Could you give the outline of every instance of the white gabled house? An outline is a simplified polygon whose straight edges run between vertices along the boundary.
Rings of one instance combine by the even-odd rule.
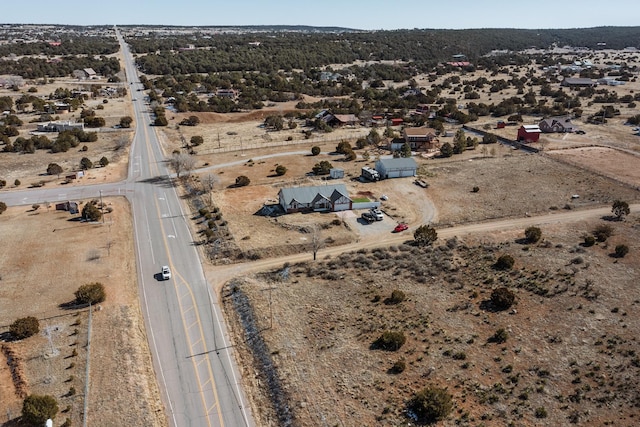
[[[296,187],[282,188],[279,193],[279,203],[283,210],[287,213],[310,211],[342,211],[352,209],[352,201],[344,184],[329,185],[306,187]]]

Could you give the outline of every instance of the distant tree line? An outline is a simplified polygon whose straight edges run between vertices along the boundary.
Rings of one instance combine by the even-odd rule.
[[[640,27],[599,27],[583,29],[553,29],[537,30],[515,29],[427,30],[410,30],[328,33],[292,33],[272,32],[236,34],[221,34],[208,38],[189,35],[165,37],[127,37],[134,53],[149,53],[138,58],[138,63],[143,71],[150,74],[181,74],[249,70],[255,70],[265,73],[280,70],[290,71],[296,69],[306,70],[337,63],[347,64],[357,60],[400,60],[413,63],[416,68],[431,67],[436,63],[451,60],[452,55],[462,53],[473,62],[493,50],[507,50],[516,51],[532,47],[546,48],[553,44],[560,45],[583,46],[595,49],[604,41],[609,49],[621,49],[628,46],[631,40],[638,40],[640,36]],[[179,50],[193,44],[194,50]],[[260,42],[257,47],[252,42]]]
[[[53,45],[48,42],[44,42],[27,43],[23,42],[0,45],[0,57],[7,56],[12,53],[19,56],[38,55],[43,55],[48,57],[74,55],[108,55],[116,53],[119,49],[119,45],[116,39],[112,37],[102,37],[60,36],[52,33],[48,38],[60,42],[60,45]]]
[[[16,61],[0,61],[0,74],[4,74],[17,75],[29,79],[34,79],[48,77],[65,77],[70,75],[74,70],[87,68],[91,68],[99,74],[107,77],[112,76],[121,70],[118,58],[102,56],[98,58],[91,56],[62,56],[59,61],[51,61],[47,59],[26,56],[21,58]]]

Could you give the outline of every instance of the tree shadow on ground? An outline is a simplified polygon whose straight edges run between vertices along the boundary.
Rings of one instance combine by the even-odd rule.
[[[65,310],[73,310],[85,308],[89,307],[89,303],[78,303],[75,299],[68,302],[63,303],[59,304],[58,308]]]
[[[502,311],[506,311],[506,309],[501,309],[496,306],[490,299],[489,299],[481,301],[479,307],[481,310],[493,313],[497,313]]]
[[[152,184],[161,186],[167,188],[172,188],[176,186],[174,180],[169,177],[170,176],[164,175],[160,175],[162,176],[157,176],[145,179],[140,180],[137,182]]]

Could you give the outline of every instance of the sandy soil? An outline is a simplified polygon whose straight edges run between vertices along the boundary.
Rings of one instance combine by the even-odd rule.
[[[250,330],[260,332],[268,356],[259,362],[247,353],[246,343],[258,339],[253,331],[247,337],[235,317],[232,323],[235,332],[243,336],[239,350],[250,373],[244,380],[262,393],[252,394],[260,426],[282,425],[286,419],[299,426],[332,425],[406,425],[405,407],[412,394],[429,385],[444,387],[453,395],[454,411],[441,425],[530,426],[569,425],[569,420],[577,420],[579,425],[635,425],[636,407],[639,398],[636,338],[640,325],[633,313],[640,298],[635,282],[639,276],[637,247],[639,218],[635,216],[624,223],[612,223],[616,234],[605,243],[589,248],[580,247],[581,235],[602,221],[544,227],[544,242],[533,246],[514,242],[522,236],[522,230],[489,235],[478,235],[425,251],[414,248],[369,251],[363,250],[319,262],[293,265],[289,281],[278,281],[278,270],[232,281],[235,292],[223,292],[226,307],[230,315],[248,297],[256,324]],[[506,285],[516,293],[515,309],[499,313],[486,307],[492,288]],[[384,330],[403,331],[407,342],[396,352],[371,349],[372,344]],[[282,397],[289,410],[273,411],[264,392],[265,364],[272,364],[278,378],[270,380],[269,395]],[[517,260],[513,272],[502,273],[491,268],[496,256],[508,252]],[[621,242],[630,245],[633,254],[618,260],[610,256],[613,247]],[[396,305],[383,303],[395,288],[405,293],[406,301]],[[509,335],[505,344],[493,344],[487,339],[502,327]],[[390,370],[396,361],[404,361],[406,369],[395,375]],[[545,419],[535,416],[537,408],[545,408]]]
[[[98,131],[98,142],[83,143],[65,153],[51,153],[44,150],[37,150],[32,154],[8,153],[0,151],[0,160],[3,166],[0,178],[6,180],[8,185],[1,191],[10,191],[16,179],[21,181],[19,188],[24,188],[36,182],[43,181],[48,185],[60,185],[64,180],[64,174],[79,169],[80,160],[86,156],[96,164],[104,155],[111,163],[105,168],[95,168],[88,171],[88,183],[120,181],[126,177],[128,161],[128,149],[113,151],[119,140],[126,140],[126,147],[128,147],[133,137],[134,122],[131,129],[114,129],[122,116],[133,116],[129,95],[125,98],[93,98],[86,101],[86,108],[93,108],[97,115],[104,118],[106,122],[105,127],[100,129],[85,128],[85,131]],[[34,95],[47,95],[60,87],[68,89],[85,89],[92,85],[110,86],[106,81],[82,82],[68,78],[61,78],[50,84],[37,86],[38,92]],[[24,124],[18,128],[22,137],[29,138],[37,128],[37,123],[29,123],[40,116],[27,110],[16,114]],[[63,169],[62,180],[55,176],[45,175],[48,163],[58,163]],[[26,93],[29,86],[25,86],[21,91],[15,92],[0,88],[0,96],[11,96],[14,100]],[[80,117],[80,110],[54,116],[63,121],[77,121]],[[58,134],[48,132],[47,137],[53,140]],[[87,145],[88,151],[80,151],[83,145]],[[102,110],[95,109],[102,105]]]
[[[91,340],[91,381],[89,395],[89,425],[166,425],[153,370],[138,301],[130,208],[123,199],[107,199],[106,203],[114,209],[107,217],[105,224],[89,224],[73,221],[69,213],[41,208],[36,213],[25,207],[10,208],[0,216],[0,230],[4,251],[0,259],[1,282],[0,293],[0,318],[1,332],[6,332],[9,324],[19,317],[34,316],[40,319],[40,334],[22,341],[7,343],[23,359],[20,365],[29,393],[50,394],[57,398],[61,412],[56,419],[62,423],[68,416],[76,426],[81,424],[84,394],[88,316],[87,310],[66,310],[58,306],[73,300],[73,292],[82,284],[96,281],[105,284],[108,299],[93,313]],[[12,380],[7,381],[7,365],[3,361],[0,373],[0,413],[19,417],[22,401],[16,396]],[[75,395],[67,394],[72,386],[76,389]],[[75,348],[77,356],[71,354]]]
[[[547,152],[551,157],[572,163],[578,166],[608,177],[614,178],[636,188],[640,189],[640,156],[629,154],[624,152],[602,147],[587,147],[554,151]]]
[[[530,350],[544,349],[538,359],[469,348],[472,376],[481,380],[471,387],[450,360],[434,358],[447,348],[458,347],[474,327],[482,338],[505,320],[473,309],[472,318],[452,318],[450,308],[461,303],[454,270],[433,277],[442,287],[428,288],[436,294],[426,295],[424,285],[388,266],[380,266],[381,275],[354,275],[351,269],[328,281],[309,280],[300,272],[290,289],[272,293],[282,299],[273,306],[278,328],[266,335],[303,426],[333,423],[383,424],[396,419],[401,401],[430,375],[432,365],[439,372],[433,378],[438,384],[456,384],[455,398],[461,413],[478,420],[487,412],[486,425],[500,425],[511,402],[485,409],[473,399],[500,377],[490,362],[502,357],[524,371],[549,360],[561,360],[567,352],[584,353],[572,346],[548,350],[544,336],[533,341]],[[6,326],[24,313],[24,307],[59,329],[49,329],[58,355],[43,357],[53,347],[43,335],[13,345],[23,358],[30,391],[63,395],[74,385],[78,394],[60,398],[71,409],[66,414],[76,425],[80,421],[84,349],[81,337],[86,336],[86,312],[70,313],[55,307],[71,299],[75,285],[90,276],[108,285],[109,299],[94,316],[92,364],[105,369],[92,369],[92,380],[104,393],[97,396],[92,384],[90,419],[117,425],[165,425],[137,302],[128,208],[115,201],[114,223],[106,232],[103,226],[69,223],[65,214],[12,208],[0,217],[0,230],[7,255],[0,259],[3,286],[0,292],[0,325]],[[433,202],[437,221],[441,225],[610,203],[613,199],[638,200],[637,191],[599,175],[613,176],[637,187],[637,158],[617,151],[596,149],[555,150],[599,144],[637,152],[640,142],[623,123],[623,118],[638,112],[620,104],[621,116],[600,127],[575,121],[588,132],[585,136],[547,136],[540,145],[550,157],[525,155],[497,145],[492,156],[481,155],[478,150],[448,159],[421,160],[421,176],[429,181],[430,189],[413,188],[409,180],[391,180],[370,185],[347,181],[353,193],[388,194],[391,199],[383,205],[393,221],[425,222],[424,205]],[[305,236],[299,230],[310,222],[331,223],[333,215],[296,215],[274,220],[253,215],[265,203],[273,203],[281,185],[312,183],[307,175],[314,163],[324,158],[345,169],[347,178],[357,176],[364,162],[344,163],[327,154],[342,139],[353,141],[370,130],[345,128],[304,141],[301,121],[296,128],[271,133],[260,127],[265,115],[293,111],[295,103],[281,103],[257,112],[227,114],[203,113],[167,114],[170,125],[162,130],[166,152],[181,148],[181,139],[201,134],[206,142],[196,149],[198,167],[240,160],[241,164],[211,171],[220,179],[214,196],[235,241],[244,251],[263,251],[268,257],[304,248]],[[397,380],[385,373],[393,359],[367,350],[374,328],[387,321],[393,326],[405,322],[367,304],[372,293],[386,294],[400,282],[412,296],[411,311],[422,305],[432,312],[412,312],[410,328],[420,331],[422,319],[437,319],[428,325],[436,350],[423,349],[414,331],[404,356],[417,370]],[[126,172],[127,152],[112,153],[116,139],[133,135],[130,131],[101,133],[97,143],[88,144],[89,152],[23,155],[0,153],[3,167],[2,176],[11,185],[16,178],[25,186],[42,179],[55,186],[60,182],[41,175],[51,161],[71,170],[86,155],[95,160],[106,154],[112,163],[105,169],[92,169],[87,183],[123,179]],[[630,289],[613,285],[637,276],[635,246],[628,257],[613,264],[609,243],[597,247],[588,261],[602,297],[592,310],[600,323],[615,305],[621,313],[631,312],[635,294],[618,304],[614,296]],[[523,255],[520,269],[547,268],[551,260],[566,269],[581,234],[594,224],[581,224],[574,229],[544,230],[557,245],[551,252],[537,248]],[[581,317],[571,324],[550,315],[580,300],[557,300],[542,310],[537,296],[520,293],[518,310],[533,314],[508,327],[520,343],[526,331],[544,328],[534,320],[552,318],[568,331],[588,321]],[[533,425],[531,409],[541,404],[553,410],[548,426],[567,422],[555,411],[566,411],[550,397],[568,390],[567,373],[557,374],[562,380],[521,407],[523,425]],[[113,127],[122,115],[131,115],[129,102],[89,100],[89,107],[104,106],[98,113]],[[322,230],[337,242],[348,243],[363,237],[357,227],[345,227],[343,223]],[[7,370],[0,369],[0,400],[14,416],[19,411],[19,402],[6,386]],[[298,155],[248,162],[251,157],[284,151],[309,151],[314,144],[323,147],[321,156]],[[499,243],[517,238],[512,232],[480,238],[520,255],[520,246]],[[479,102],[495,102],[516,95],[515,88],[491,95],[486,87]],[[263,293],[257,291],[250,297],[262,322],[267,318]],[[617,331],[607,319],[607,333],[619,333],[627,344],[628,333],[637,335],[637,324],[627,321],[628,331]],[[599,422],[618,414],[623,424],[627,413],[606,411],[586,419]],[[228,188],[241,173],[250,177],[252,185],[241,189]],[[197,114],[203,124],[195,127],[176,126],[184,117]],[[63,244],[46,246],[41,235],[52,235],[63,231]],[[60,80],[49,86],[37,88],[41,95],[62,86],[72,87],[78,83]],[[607,88],[623,95],[640,89],[637,83]],[[618,230],[612,245],[635,233],[637,228]],[[64,354],[71,348],[79,348],[74,369]],[[272,176],[277,163],[289,168],[285,177]],[[38,298],[19,289],[26,277]],[[264,283],[251,279],[245,290],[249,295]],[[22,135],[35,127],[25,113]],[[116,234],[111,248],[94,244]],[[466,105],[461,92],[442,94]],[[35,263],[29,261],[34,254],[57,262]],[[601,104],[584,107],[585,117],[601,108]],[[593,335],[571,337],[571,343],[593,339]],[[515,128],[495,131],[513,139]],[[525,73],[525,68],[505,67],[508,72]],[[593,414],[601,409],[589,407],[575,409]],[[579,358],[580,367],[591,366],[589,358]],[[265,405],[264,425],[273,425]],[[472,79],[488,73],[481,71],[461,78]],[[528,393],[540,386],[528,380]],[[495,124],[494,118],[471,125]],[[73,120],[79,112],[59,117]],[[589,333],[598,327],[591,318]],[[598,356],[590,349],[586,354],[595,360]],[[474,185],[481,187],[477,194],[470,191]],[[274,240],[285,244],[274,250]],[[507,72],[496,77],[509,80]],[[419,85],[431,86],[419,77]],[[563,335],[559,329],[548,336]],[[538,118],[525,117],[526,124]],[[54,276],[61,285],[49,282]],[[436,323],[445,317],[450,323]]]
[[[579,209],[585,207],[610,204],[616,199],[632,201],[640,199],[640,193],[632,187],[591,172],[589,168],[597,167],[583,159],[584,163],[576,166],[555,161],[551,158],[538,155],[527,154],[502,147],[497,149],[496,157],[486,157],[467,151],[464,155],[447,159],[435,159],[425,162],[425,172],[431,185],[427,192],[439,211],[439,221],[441,225],[476,221],[513,216],[525,216],[529,214],[538,214],[559,209]],[[630,156],[629,170],[639,160]],[[471,192],[474,186],[479,186],[479,193]],[[577,194],[579,199],[571,199]]]

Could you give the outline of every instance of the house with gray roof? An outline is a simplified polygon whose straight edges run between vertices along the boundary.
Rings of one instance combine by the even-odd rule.
[[[316,211],[320,212],[325,211],[330,211],[334,212],[348,210],[352,209],[352,201],[344,184],[327,185],[306,187],[295,187],[283,188],[278,192],[279,204],[286,213]]]
[[[595,87],[597,84],[597,82],[589,78],[575,78],[567,77],[562,80],[560,84],[564,87]]]
[[[542,132],[547,133],[567,133],[574,132],[579,129],[571,122],[571,116],[559,116],[557,117],[551,117],[543,119],[539,123],[539,127]]]
[[[392,178],[409,177],[416,176],[417,170],[417,163],[413,158],[409,157],[410,158],[399,158],[381,159],[375,162],[375,168],[383,179]]]

